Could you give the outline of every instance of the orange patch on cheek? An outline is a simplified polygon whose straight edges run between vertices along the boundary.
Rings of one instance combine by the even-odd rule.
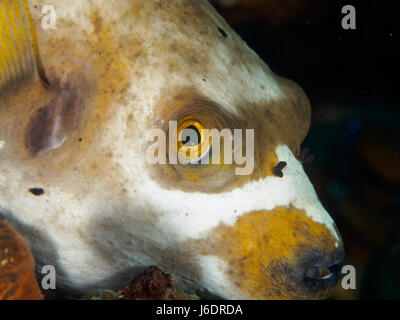
[[[307,252],[317,251],[323,254],[327,254],[335,250],[335,239],[329,230],[324,225],[315,222],[306,216],[305,212],[292,207],[279,207],[271,211],[259,211],[247,213],[239,218],[233,227],[223,225],[216,228],[210,233],[216,251],[212,253],[226,261],[229,265],[228,276],[234,284],[251,298],[261,299],[294,298],[309,297],[293,278],[292,272],[303,255]]]
[[[269,152],[266,156],[262,166],[261,173],[262,178],[264,178],[268,176],[274,176],[273,170],[276,165],[278,162],[278,160],[274,152]]]

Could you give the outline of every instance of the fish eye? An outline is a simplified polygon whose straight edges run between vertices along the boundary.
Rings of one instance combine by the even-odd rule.
[[[188,118],[178,121],[177,134],[178,139],[177,144],[177,150],[178,156],[182,162],[194,164],[199,162],[208,152],[211,146],[211,141],[210,137],[206,137],[204,132],[205,128],[201,122]]]
[[[182,130],[181,135],[183,145],[187,146],[188,147],[195,146],[199,144],[201,139],[200,133],[198,129],[195,126],[191,125]]]

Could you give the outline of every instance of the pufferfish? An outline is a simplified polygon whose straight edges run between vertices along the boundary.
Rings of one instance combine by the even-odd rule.
[[[276,75],[244,42],[205,0],[120,0],[112,1],[0,0],[0,216],[28,239],[34,255],[37,271],[48,265],[55,267],[57,288],[71,292],[87,293],[98,288],[116,288],[130,275],[152,265],[175,274],[181,286],[188,292],[230,299],[309,299],[326,298],[337,283],[344,254],[343,244],[334,222],[322,205],[299,160],[300,145],[310,126],[310,104],[303,90],[293,82]],[[194,161],[155,163],[148,161],[149,143],[145,133],[156,128],[170,138],[170,121],[177,123],[175,133],[179,138],[187,128],[197,133],[205,129],[254,130],[253,170],[246,174],[237,174],[238,163],[201,163]],[[217,140],[198,136],[199,157],[209,156],[216,151]],[[181,139],[179,147],[189,149],[195,145]],[[187,152],[177,153],[184,160]]]

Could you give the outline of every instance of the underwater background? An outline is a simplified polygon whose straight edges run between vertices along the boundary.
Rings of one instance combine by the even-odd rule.
[[[398,16],[393,2],[372,0],[357,1],[279,0],[215,0],[214,5],[232,27],[269,66],[273,72],[295,81],[305,90],[312,107],[312,121],[309,133],[302,145],[305,170],[313,183],[322,203],[335,221],[342,235],[347,257],[344,263],[355,266],[357,283],[355,290],[345,290],[339,285],[331,299],[400,299],[400,120],[399,97],[400,87],[399,74],[400,70],[399,49],[400,29],[397,22]],[[341,23],[344,16],[341,12],[344,5],[353,5],[356,10],[356,30],[343,30]]]

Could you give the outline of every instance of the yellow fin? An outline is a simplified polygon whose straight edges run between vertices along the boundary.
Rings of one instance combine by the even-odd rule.
[[[33,76],[37,71],[43,79],[44,73],[39,56],[34,28],[30,13],[26,0],[0,0],[0,91],[8,86],[17,84],[23,80],[28,79]]]

